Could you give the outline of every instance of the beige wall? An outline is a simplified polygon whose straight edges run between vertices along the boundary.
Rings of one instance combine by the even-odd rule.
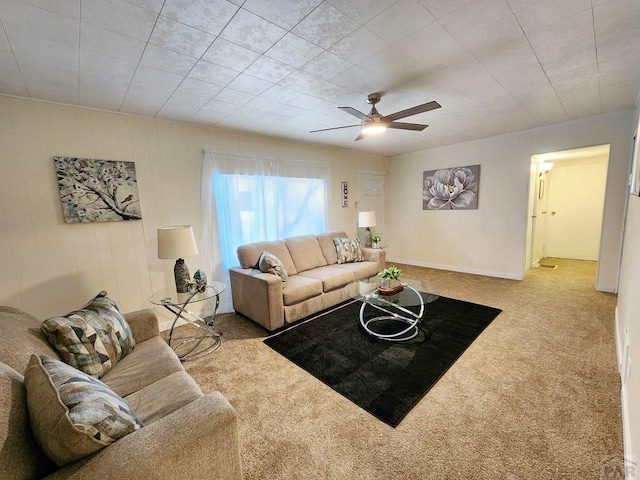
[[[357,173],[359,169],[386,170],[386,157],[345,150],[277,140],[269,138],[178,123],[0,96],[0,162],[2,177],[0,192],[0,305],[9,305],[24,309],[41,318],[66,312],[81,306],[100,290],[106,289],[124,311],[150,307],[148,298],[153,292],[173,283],[173,262],[157,259],[157,227],[176,224],[193,224],[198,240],[201,233],[200,190],[203,149],[217,150],[301,160],[325,161],[331,164],[329,227],[356,235],[357,215],[353,200],[357,197]],[[135,161],[143,221],[79,224],[64,224],[53,161],[53,156],[66,156]],[[341,208],[340,181],[349,181],[351,201],[349,208]],[[187,259],[193,273],[203,260],[196,256]]]
[[[611,144],[607,181],[603,231],[597,288],[604,291],[616,291],[629,164],[633,111],[627,110],[459,144],[395,156],[389,159],[389,234],[388,260],[459,271],[516,279],[523,279],[525,262],[528,193],[532,155],[601,144]],[[481,164],[479,200],[479,209],[463,211],[422,211],[422,171],[475,164]]]

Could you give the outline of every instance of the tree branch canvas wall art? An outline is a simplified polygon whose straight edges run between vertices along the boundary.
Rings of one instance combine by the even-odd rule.
[[[54,157],[65,223],[122,221],[141,219],[141,214],[135,167],[134,162],[64,157]]]
[[[423,172],[423,210],[455,210],[478,209],[479,178],[480,174],[480,164],[472,166],[456,167]]]

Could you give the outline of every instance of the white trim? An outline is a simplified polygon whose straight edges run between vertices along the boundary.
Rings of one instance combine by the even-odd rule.
[[[621,391],[622,422],[623,436],[623,450],[625,465],[625,477],[628,480],[637,480],[636,475],[630,476],[626,475],[626,474],[631,472],[626,469],[627,460],[635,463],[634,449],[632,443],[631,427],[629,417],[629,409],[627,397],[627,387],[623,384]]]
[[[427,262],[417,262],[413,260],[394,258],[387,258],[386,262],[395,262],[410,265],[436,269],[450,271],[493,277],[514,280],[524,280],[524,274],[518,274],[492,271],[447,265],[434,264]]]

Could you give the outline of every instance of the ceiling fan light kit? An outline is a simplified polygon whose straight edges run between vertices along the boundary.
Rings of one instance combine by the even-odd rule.
[[[356,142],[366,136],[377,135],[383,133],[389,128],[418,131],[424,130],[429,125],[400,122],[395,121],[399,119],[415,115],[439,108],[442,106],[435,101],[412,107],[383,117],[376,109],[376,104],[380,102],[383,93],[378,92],[367,95],[367,103],[372,105],[371,112],[367,115],[351,107],[337,107],[340,109],[360,119],[362,124],[356,125],[349,125],[309,131],[312,133],[360,126],[361,129],[359,134],[355,139]]]

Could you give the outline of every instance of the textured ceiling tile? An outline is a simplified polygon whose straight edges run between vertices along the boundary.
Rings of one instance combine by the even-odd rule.
[[[315,44],[327,49],[358,28],[358,23],[351,19],[332,6],[324,2],[296,26],[292,31],[296,34]]]
[[[202,60],[240,72],[253,63],[260,55],[258,53],[218,37],[203,56]]]
[[[357,66],[354,66],[334,77],[331,81],[336,84],[352,91],[365,95],[378,91],[382,83],[377,76]]]
[[[128,2],[151,11],[155,13],[160,13],[162,7],[165,0],[127,0]]]
[[[78,55],[79,49],[76,47],[35,36],[7,30],[8,37],[19,65],[25,60],[29,61],[34,60],[76,68],[78,67]]]
[[[248,93],[242,92],[228,88],[224,88],[214,97],[216,100],[224,102],[233,105],[237,107],[242,106],[255,97],[255,96]]]
[[[366,28],[361,27],[331,47],[330,51],[344,59],[348,59],[353,63],[357,64],[375,55],[387,46],[386,42]]]
[[[174,92],[157,114],[157,117],[181,121],[186,121],[203,107],[210,99],[201,96],[193,95],[183,92]]]
[[[50,40],[72,46],[78,46],[79,28],[78,20],[62,15],[54,13],[37,7],[12,0],[3,0],[0,4],[0,18],[5,29],[22,33],[34,35]]]
[[[80,16],[80,8],[81,0],[20,0],[22,3],[32,5],[54,13],[66,16],[77,20]]]
[[[246,106],[263,112],[272,112],[277,110],[281,105],[280,103],[275,101],[260,97],[256,97],[248,102],[247,102]]]
[[[146,9],[131,4],[123,0],[83,0],[81,21],[94,25],[144,41],[148,40],[157,18],[157,14]]]
[[[131,62],[121,59],[115,58],[105,54],[88,50],[80,49],[79,62],[81,70],[81,77],[84,71],[115,77],[117,76],[127,80],[127,84],[132,80],[137,68],[137,63]]]
[[[440,23],[451,33],[457,38],[461,38],[475,31],[486,27],[512,14],[511,10],[505,0],[475,0],[462,6],[458,9],[440,19]]]
[[[365,25],[368,29],[389,43],[395,42],[404,38],[434,22],[435,18],[416,0],[401,0],[377,16]]]
[[[470,0],[420,0],[420,3],[425,6],[432,15],[437,19],[439,19],[458,9],[466,4],[470,2]],[[530,0],[522,0],[525,1],[530,2]]]
[[[295,67],[300,67],[324,51],[323,49],[292,33],[288,33],[267,51],[265,55],[272,58]]]
[[[3,28],[0,28],[0,51],[7,52],[11,52],[11,48],[7,37],[5,32]]]
[[[272,100],[279,103],[285,103],[290,101],[301,95],[300,92],[290,89],[281,85],[274,85],[267,90],[261,94],[261,97],[267,99]]]
[[[221,33],[221,37],[231,42],[242,46],[259,53],[264,53],[281,38],[286,34],[285,30],[243,9],[241,9]]]
[[[322,53],[310,61],[302,67],[302,70],[320,78],[327,80],[351,67],[351,63],[328,51],[323,51]]]
[[[74,104],[78,104],[78,68],[59,64],[53,59],[43,61],[39,60],[29,60],[19,61],[20,68],[27,84],[31,97],[36,98],[41,98],[53,101]]]
[[[453,61],[461,55],[466,54],[466,50],[443,26],[438,23],[434,23],[402,40],[396,44],[403,52],[408,61],[417,61],[425,65],[425,69],[431,69],[442,63],[446,64]]]
[[[533,52],[527,39],[515,18],[509,16],[487,27],[476,31],[467,36],[459,38],[460,43],[466,47],[480,62],[488,66],[500,66],[517,62],[520,58],[532,56]]]
[[[221,91],[222,87],[218,85],[193,78],[187,77],[181,82],[176,91],[186,94],[199,96],[211,99],[218,93]]]
[[[180,75],[186,75],[193,67],[197,63],[197,58],[149,44],[145,49],[144,53],[140,61],[140,65],[150,66],[168,72]]]
[[[233,16],[238,10],[238,6],[231,3],[226,0],[166,0],[162,9],[162,15],[213,35],[218,35]]]
[[[172,92],[179,85],[182,80],[182,76],[167,72],[154,68],[142,65],[139,65],[133,78],[132,85],[141,86],[141,87],[148,86],[154,88],[170,89]]]
[[[160,16],[152,32],[149,42],[158,46],[199,58],[205,53],[214,40],[214,36],[165,17]]]
[[[622,40],[626,40],[636,44],[640,44],[640,2],[633,0],[613,0],[605,4],[594,7],[594,23],[596,43],[598,48]]]
[[[565,0],[561,1],[555,0],[543,0],[533,3],[528,7],[515,13],[517,18],[524,31],[528,33],[539,29],[575,15],[586,10],[591,10],[591,0]]]
[[[586,53],[595,52],[592,11],[586,11],[541,28],[529,33],[528,37],[535,52],[544,67],[549,63],[554,63]]]
[[[174,90],[155,86],[147,86],[139,84],[132,84],[119,111],[130,113],[154,117],[171,95]]]
[[[364,24],[389,7],[394,4],[397,0],[328,0],[329,3],[353,19],[360,24]]]
[[[194,67],[191,71],[188,76],[194,78],[204,81],[216,84],[221,86],[225,86],[238,75],[238,72],[227,68],[209,63],[201,60]]]
[[[228,84],[229,88],[254,95],[258,95],[274,85],[273,83],[268,81],[259,79],[245,73],[241,73]]]
[[[287,30],[291,29],[323,1],[321,0],[248,0],[243,4],[243,8]]]
[[[406,53],[397,43],[387,48],[382,50],[376,55],[359,64],[361,68],[376,76],[381,82],[378,88],[385,90],[394,90],[401,87],[409,79],[420,76],[426,69],[425,64],[415,60],[406,54]]]
[[[0,70],[3,74],[0,77],[0,91],[8,94],[29,97],[27,88],[14,57],[10,52],[0,51]]]
[[[258,59],[249,67],[244,72],[254,77],[274,83],[278,82],[287,76],[295,70],[295,68],[291,66],[274,59],[263,56]]]
[[[192,116],[190,120],[205,124],[213,125],[217,123],[226,116],[235,111],[237,107],[231,104],[212,99],[197,112]]]
[[[81,49],[94,51],[108,55],[112,57],[134,62],[138,62],[143,53],[145,46],[145,42],[86,23],[81,23],[80,30],[80,45]]]

